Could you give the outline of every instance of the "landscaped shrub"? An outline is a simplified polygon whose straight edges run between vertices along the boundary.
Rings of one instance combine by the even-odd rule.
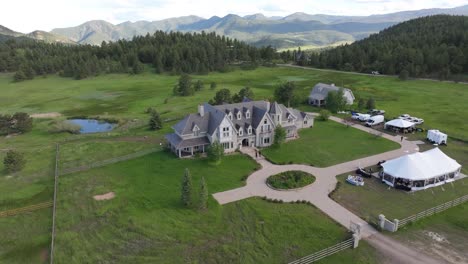
[[[315,177],[305,172],[299,171],[289,171],[278,174],[272,176],[267,179],[267,183],[274,188],[279,189],[293,189],[303,187],[312,183],[315,181]]]

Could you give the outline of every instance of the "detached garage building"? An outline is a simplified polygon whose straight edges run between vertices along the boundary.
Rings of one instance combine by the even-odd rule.
[[[387,161],[382,164],[383,169],[381,173],[383,182],[395,188],[414,191],[420,190],[441,185],[455,180],[460,175],[461,167],[456,161],[445,154],[438,148],[436,148],[424,152],[420,152],[403,156],[399,158]]]
[[[310,105],[318,106],[318,107],[326,105],[326,99],[328,95],[329,92],[333,91],[337,92],[341,89],[343,89],[343,96],[346,102],[346,104],[351,105],[354,103],[355,98],[352,91],[350,89],[346,88],[342,88],[337,86],[334,85],[336,84],[330,84],[332,85],[321,83],[317,83],[313,88],[308,98],[308,101]]]

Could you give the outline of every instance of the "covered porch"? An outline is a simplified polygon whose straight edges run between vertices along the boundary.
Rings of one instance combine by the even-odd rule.
[[[206,136],[197,138],[185,139],[180,138],[177,134],[173,133],[166,136],[166,138],[168,141],[168,146],[179,158],[188,157],[192,156],[197,153],[205,153],[210,144],[209,140]]]

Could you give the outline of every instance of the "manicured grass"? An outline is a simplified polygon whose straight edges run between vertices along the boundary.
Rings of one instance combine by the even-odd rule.
[[[212,166],[205,159],[180,160],[167,153],[156,153],[141,158],[62,177],[59,188],[61,195],[57,215],[56,261],[71,263],[93,262],[170,263],[284,263],[334,244],[347,238],[349,234],[341,227],[312,206],[301,204],[277,204],[257,199],[251,199],[220,206],[210,197],[208,211],[200,211],[184,208],[180,201],[180,184],[185,168],[189,168],[194,180],[194,187],[198,188],[201,176],[205,177],[210,193],[231,189],[242,185],[244,176],[251,172],[256,166],[252,160],[244,156],[238,155],[227,156],[219,166]],[[92,195],[107,193],[112,191],[117,195],[114,199],[105,201],[94,201]]]
[[[330,197],[365,220],[377,223],[378,215],[383,214],[389,219],[399,219],[404,218],[462,196],[468,194],[468,177],[454,182],[437,187],[411,193],[391,188],[384,184],[378,179],[374,178],[370,179],[365,179],[365,185],[361,187],[357,187],[346,183],[345,179],[349,173],[338,176],[339,186]]]
[[[330,120],[326,121],[315,121],[313,128],[303,129],[299,132],[300,138],[283,144],[279,147],[271,147],[261,151],[270,161],[279,164],[286,164],[290,163],[303,164],[307,164],[319,167],[325,167],[344,162],[384,152],[399,148],[398,144],[383,138],[349,127],[343,125]]]
[[[302,171],[289,171],[281,173],[272,176],[267,179],[267,183],[272,187],[278,189],[294,189],[303,187],[313,183],[315,181],[315,177],[312,175]]]

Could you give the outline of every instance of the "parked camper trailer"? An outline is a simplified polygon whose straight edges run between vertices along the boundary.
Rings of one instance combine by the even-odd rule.
[[[384,116],[382,115],[377,115],[370,117],[366,122],[366,126],[374,126],[380,124],[384,122]]]
[[[445,134],[441,132],[438,130],[428,130],[427,137],[428,140],[433,143],[438,144],[447,144],[447,138],[448,138],[447,134]]]

